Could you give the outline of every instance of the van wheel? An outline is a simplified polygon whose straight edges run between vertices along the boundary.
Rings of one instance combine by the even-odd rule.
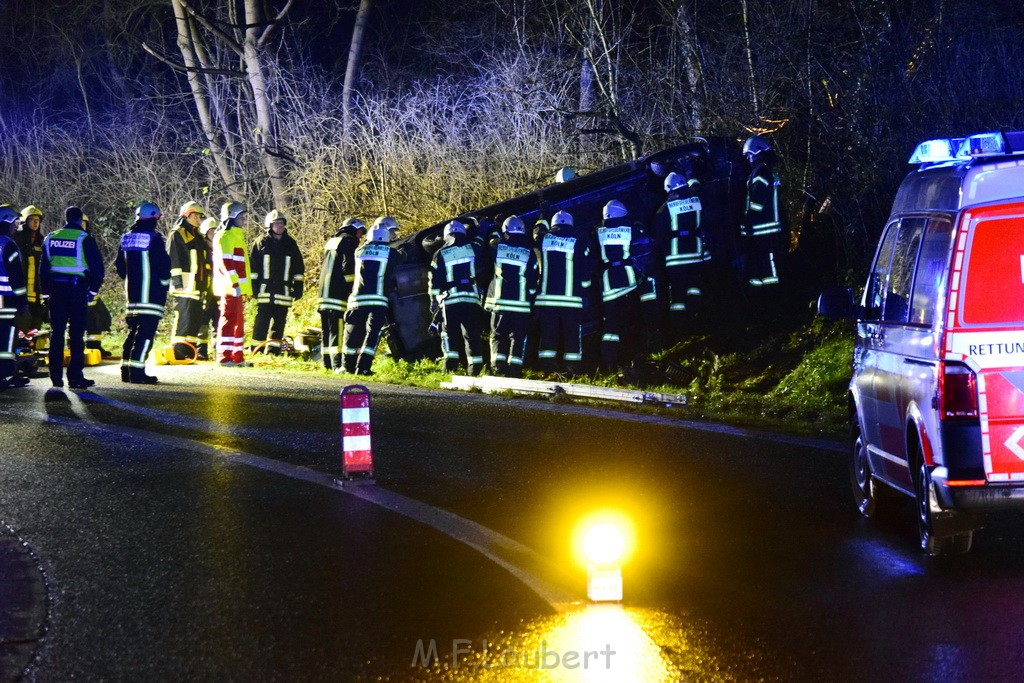
[[[918,475],[915,479],[918,513],[918,524],[921,548],[930,555],[937,556],[966,554],[971,549],[973,540],[973,531],[962,532],[951,536],[936,537],[933,530],[932,505],[935,499],[929,467],[922,461],[918,470]]]
[[[854,503],[861,515],[867,518],[876,518],[887,502],[879,496],[879,486],[875,481],[871,471],[867,448],[856,416],[851,423],[850,469],[852,490]]]

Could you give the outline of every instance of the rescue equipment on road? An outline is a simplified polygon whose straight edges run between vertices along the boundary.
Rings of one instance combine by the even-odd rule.
[[[198,351],[195,345],[188,342],[179,341],[178,344],[187,346],[191,348],[192,356],[184,359],[177,359],[174,350],[174,345],[165,346],[157,350],[154,354],[156,365],[190,365],[195,363],[198,359]]]
[[[340,391],[341,422],[340,426],[343,474],[345,479],[350,479],[355,475],[366,478],[373,478],[373,466],[371,442],[370,413],[370,392],[364,385],[348,385]]]

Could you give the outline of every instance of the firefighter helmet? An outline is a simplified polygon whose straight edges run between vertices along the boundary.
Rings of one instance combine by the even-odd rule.
[[[665,177],[664,188],[666,193],[670,193],[680,189],[687,185],[686,179],[680,173],[672,172]]]
[[[574,226],[574,220],[572,216],[569,212],[562,210],[555,213],[551,220],[552,227],[557,226]]]
[[[370,241],[372,242],[387,243],[391,241],[391,231],[388,227],[378,226],[372,229],[370,233]]]
[[[218,226],[218,222],[216,218],[210,217],[206,217],[202,222],[199,227],[199,229],[204,235],[212,229],[216,229]]]
[[[24,207],[20,214],[20,219],[22,222],[26,221],[28,217],[35,215],[40,217],[40,220],[43,216],[43,212],[39,208],[34,205],[29,205]],[[11,205],[5,205],[9,207]],[[13,211],[13,207],[11,207]]]
[[[138,220],[155,219],[159,219],[162,215],[158,206],[150,202],[143,202],[136,208],[135,215]]]
[[[744,143],[742,151],[743,155],[748,155],[755,156],[763,152],[771,150],[771,146],[767,140],[767,139],[760,135],[756,135],[747,139]]]
[[[512,234],[525,234],[525,224],[522,219],[515,215],[511,215],[503,221],[502,229],[505,233]]]
[[[379,216],[374,222],[372,228],[373,229],[383,228],[387,230],[398,230],[398,225],[397,220],[390,216]]]
[[[460,220],[452,220],[444,227],[444,236],[447,237],[454,234],[459,234],[466,235],[466,227]]]
[[[562,183],[576,178],[577,174],[573,168],[569,167],[563,167],[557,171],[555,178],[557,183]]]
[[[625,217],[628,213],[624,204],[618,200],[611,200],[603,207],[603,217],[605,220]]]
[[[286,215],[276,209],[274,209],[266,214],[264,221],[264,226],[269,229],[274,222],[279,220],[287,223]]]
[[[233,220],[239,217],[241,214],[246,212],[246,207],[241,202],[235,201],[223,203],[220,213],[221,221]]]
[[[0,223],[7,223],[12,224],[20,218],[18,213],[10,204],[0,206]]]
[[[179,211],[179,215],[182,217],[187,217],[193,213],[198,213],[205,216],[205,209],[197,202],[193,201],[189,201],[182,205]]]
[[[356,217],[346,217],[342,222],[340,227],[343,228],[350,227],[357,231],[366,229],[365,223],[360,219]]]

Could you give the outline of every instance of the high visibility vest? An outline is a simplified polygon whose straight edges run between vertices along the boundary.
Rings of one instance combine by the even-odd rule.
[[[368,306],[389,306],[389,301],[385,291],[387,267],[391,255],[392,249],[385,244],[370,242],[357,250],[355,256],[355,273],[353,287],[347,303],[349,309],[356,309]]]
[[[83,243],[87,233],[83,230],[71,228],[62,228],[46,236],[43,242],[44,257],[49,261],[51,275],[55,274],[84,277],[88,269],[86,264]]]
[[[630,257],[630,250],[633,239],[633,231],[630,225],[613,226],[600,226],[597,230],[597,238],[605,268],[602,278],[602,301],[609,301],[622,297],[637,288],[638,279]]]
[[[702,211],[700,198],[695,196],[670,198],[667,205],[672,227],[672,236],[669,243],[669,250],[665,257],[665,263],[668,267],[689,265],[710,260],[711,256],[704,242],[700,226]]]
[[[536,272],[536,262],[531,260],[532,253],[529,248],[502,243],[496,246],[494,279],[491,285],[490,295],[485,300],[486,310],[526,313],[530,313],[532,292],[528,286],[531,279],[530,266]]]

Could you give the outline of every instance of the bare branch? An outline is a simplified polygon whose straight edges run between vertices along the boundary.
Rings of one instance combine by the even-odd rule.
[[[259,38],[256,45],[260,48],[263,48],[274,30],[282,21],[293,5],[295,0],[288,0],[286,5],[270,23]]]
[[[235,77],[241,77],[246,76],[244,72],[236,70],[215,68],[203,68],[189,67],[173,61],[157,52],[143,40],[142,45],[144,50],[159,61],[176,71],[182,73],[193,73],[219,75],[225,75]]]
[[[244,56],[242,46],[237,43],[232,37],[216,26],[204,15],[193,7],[188,0],[181,0],[183,8],[203,26],[212,33],[240,57]]]

